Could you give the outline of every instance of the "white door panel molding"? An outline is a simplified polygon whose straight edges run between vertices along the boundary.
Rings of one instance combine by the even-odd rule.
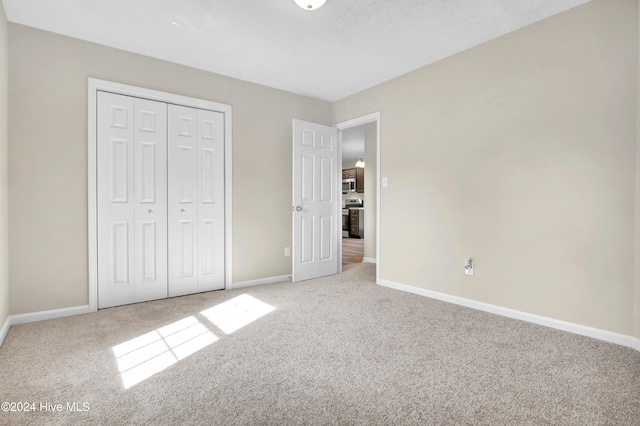
[[[292,261],[292,281],[299,281],[338,273],[339,262],[338,249],[338,231],[340,199],[338,188],[338,177],[339,169],[337,135],[337,129],[319,124],[293,119],[293,199],[292,220],[293,224]]]

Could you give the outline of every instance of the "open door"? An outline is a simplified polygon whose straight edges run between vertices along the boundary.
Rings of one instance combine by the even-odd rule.
[[[293,224],[292,239],[292,282],[300,281],[338,273],[339,260],[338,255],[338,233],[342,225],[339,215],[340,195],[337,179],[339,170],[338,161],[337,132],[336,128],[294,119],[293,124],[293,195],[292,220]]]

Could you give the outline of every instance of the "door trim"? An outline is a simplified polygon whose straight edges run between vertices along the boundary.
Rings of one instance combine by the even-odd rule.
[[[97,154],[96,146],[97,130],[97,92],[101,91],[152,100],[224,113],[224,128],[225,206],[225,289],[233,289],[232,280],[232,109],[230,105],[194,98],[97,79],[88,78],[88,138],[87,143],[88,153],[88,290],[89,312],[96,312],[98,308],[97,267]]]
[[[381,166],[380,162],[381,150],[381,111],[371,113],[338,123],[334,126],[338,129],[339,159],[341,165],[342,139],[342,131],[349,128],[373,122],[376,122],[376,265],[376,283],[380,285],[380,267],[381,263],[380,240],[380,229],[381,217],[380,213],[381,199],[381,183],[380,174]],[[340,243],[338,247],[339,253],[339,259],[342,258],[342,239],[340,233],[339,238]],[[342,273],[342,262],[340,260],[339,265],[339,273]]]

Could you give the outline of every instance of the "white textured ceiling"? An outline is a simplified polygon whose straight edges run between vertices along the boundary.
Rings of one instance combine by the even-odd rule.
[[[584,3],[591,0],[328,0],[323,8],[313,11],[302,10],[291,0],[2,0],[9,21],[26,25],[205,70],[328,101],[337,100],[522,27]]]
[[[365,129],[364,125],[360,125],[342,130],[342,152],[343,168],[348,168],[344,165],[351,167],[355,164],[348,164],[350,163],[354,163],[361,157],[365,156]]]

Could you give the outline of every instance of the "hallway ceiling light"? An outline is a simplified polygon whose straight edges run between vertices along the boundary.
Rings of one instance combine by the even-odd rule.
[[[357,161],[355,165],[356,168],[364,168],[365,166],[365,162],[364,157],[360,157]]]
[[[323,6],[326,2],[326,0],[294,0],[297,5],[302,8],[306,10],[314,10],[319,8]]]

